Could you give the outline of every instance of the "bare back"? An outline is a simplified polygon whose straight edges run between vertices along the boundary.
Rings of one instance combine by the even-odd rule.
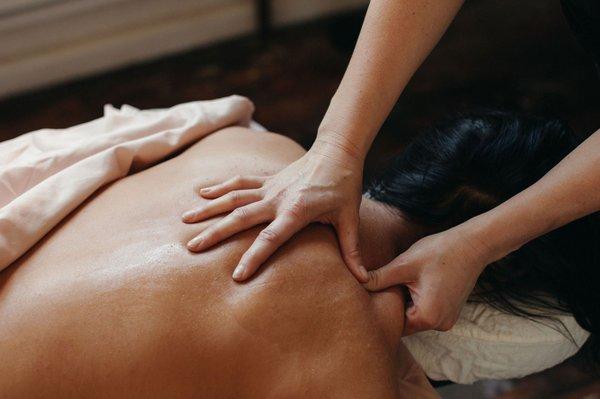
[[[303,150],[288,139],[272,134],[256,134],[240,128],[230,128],[211,135],[177,157],[119,181],[93,197],[22,258],[0,275],[0,397],[130,397],[277,398],[308,397],[373,398],[402,397],[413,388],[430,393],[428,386],[402,388],[399,379],[406,370],[398,362],[408,358],[399,345],[402,318],[383,320],[375,302],[345,269],[333,233],[325,227],[312,226],[302,231],[263,266],[257,276],[244,284],[235,283],[230,276],[238,260],[256,236],[258,229],[249,230],[199,255],[188,252],[184,244],[203,228],[203,224],[187,225],[180,222],[181,212],[203,201],[193,190],[199,185],[223,180],[237,174],[272,174],[302,155]],[[403,314],[401,296],[388,293],[386,310]]]

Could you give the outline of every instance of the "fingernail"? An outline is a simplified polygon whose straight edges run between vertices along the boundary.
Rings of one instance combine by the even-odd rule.
[[[188,211],[182,214],[182,219],[184,220],[188,220],[192,218],[194,216],[195,212],[191,211]]]
[[[200,191],[201,194],[209,193],[212,190],[209,188],[202,188]]]
[[[197,250],[201,249],[202,239],[203,238],[195,238],[190,241],[189,241],[187,245],[188,249],[193,250]]]
[[[243,276],[245,270],[245,266],[241,264],[237,266],[232,275],[233,279],[236,280],[240,280]]]

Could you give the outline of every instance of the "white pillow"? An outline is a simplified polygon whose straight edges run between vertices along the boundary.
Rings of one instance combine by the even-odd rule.
[[[572,336],[575,342],[550,326],[528,319],[503,313],[485,304],[468,303],[463,309],[457,322],[453,328],[446,332],[428,331],[403,338],[403,341],[415,358],[420,363],[428,377],[434,380],[447,380],[459,383],[471,383],[483,379],[505,379],[522,377],[552,367],[576,353],[590,335],[580,327],[572,316],[567,315],[557,316]]]

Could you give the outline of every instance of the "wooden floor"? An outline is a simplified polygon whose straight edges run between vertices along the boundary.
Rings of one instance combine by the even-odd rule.
[[[100,117],[104,103],[129,104],[142,108],[166,107],[182,102],[219,97],[235,93],[249,96],[257,106],[256,119],[270,129],[288,135],[308,147],[312,141],[321,118],[345,68],[361,16],[357,13],[273,32],[267,40],[251,37],[179,55],[0,101],[0,141],[35,129],[66,127]],[[506,0],[502,2],[484,0],[476,2],[468,2],[444,38],[412,80],[378,137],[367,160],[366,176],[377,170],[382,160],[401,149],[418,132],[441,116],[476,107],[500,107],[560,117],[568,121],[579,134],[589,134],[600,127],[600,83],[593,67],[570,33],[560,11],[559,2]],[[577,362],[569,362],[552,370],[514,382],[478,384],[472,394],[462,387],[447,388],[444,396],[450,398],[600,398],[600,380],[576,369]]]

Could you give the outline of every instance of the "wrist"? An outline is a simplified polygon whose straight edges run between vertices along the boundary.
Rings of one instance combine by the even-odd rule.
[[[495,222],[489,217],[490,215],[484,213],[469,220],[456,227],[459,231],[459,236],[463,237],[465,244],[472,248],[473,252],[477,257],[478,261],[476,262],[482,271],[488,265],[504,257],[517,248],[512,248],[505,238],[506,235],[501,225]]]
[[[308,153],[316,156],[328,158],[347,165],[348,166],[358,166],[362,167],[365,159],[367,150],[358,145],[350,140],[342,134],[335,131],[329,130],[325,131],[320,129],[316,138]]]
[[[453,236],[448,241],[453,243],[454,248],[453,250],[459,253],[463,260],[463,265],[467,265],[470,272],[478,275],[484,270],[486,266],[497,260],[495,246],[488,238],[487,234],[481,230],[479,226],[473,225],[470,220],[452,228],[443,234],[449,233]]]

